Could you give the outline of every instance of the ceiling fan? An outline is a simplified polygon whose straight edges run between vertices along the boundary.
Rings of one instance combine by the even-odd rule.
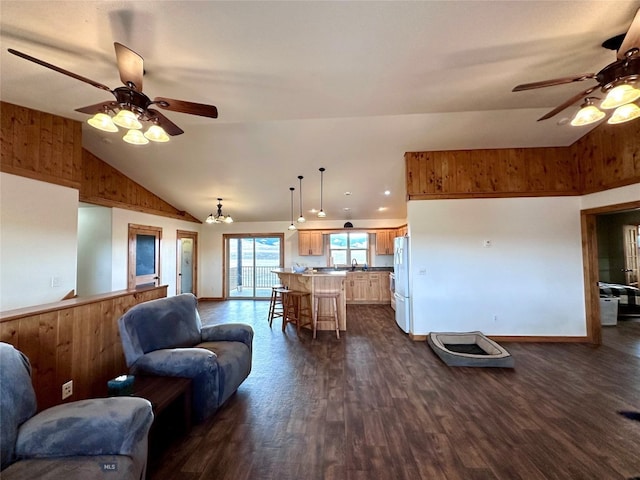
[[[166,110],[213,118],[218,118],[218,112],[215,106],[162,97],[156,97],[152,100],[142,92],[144,70],[142,57],[131,49],[115,41],[115,52],[120,79],[124,85],[112,90],[107,86],[16,50],[7,49],[12,54],[91,85],[102,90],[112,93],[115,99],[76,109],[78,112],[94,115],[89,121],[92,126],[107,131],[117,131],[117,125],[129,130],[124,139],[130,143],[148,143],[145,138],[157,141],[168,141],[167,134],[174,137],[185,132],[157,110],[149,107],[155,106]],[[152,125],[143,136],[140,130],[143,126],[139,121],[148,122]],[[137,140],[126,140],[128,135],[133,135]],[[111,122],[111,115],[115,115]]]
[[[640,117],[640,107],[632,103],[640,97],[640,54],[640,8],[626,34],[619,35],[604,42],[601,46],[617,51],[617,59],[596,73],[588,73],[518,85],[511,90],[515,92],[595,79],[598,83],[575,95],[537,120],[545,120],[550,118],[584,98],[585,102],[572,121],[572,125],[586,125],[603,119],[606,114],[596,107],[595,102],[602,99],[588,95],[599,89],[608,96],[600,104],[601,109],[616,109],[607,123],[621,123]]]

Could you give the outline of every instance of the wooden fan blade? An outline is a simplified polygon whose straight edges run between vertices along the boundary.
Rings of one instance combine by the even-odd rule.
[[[102,84],[82,76],[66,70],[44,61],[36,58],[29,55],[13,49],[9,48],[8,51],[13,54],[17,56],[60,73],[89,84],[97,88],[111,92],[110,88]]]
[[[153,101],[160,107],[167,110],[190,114],[214,118],[218,118],[218,112],[215,106],[178,100],[164,97],[156,97]]]
[[[540,121],[545,120],[552,117],[563,110],[569,107],[575,103],[591,93],[601,86],[599,85],[595,85],[572,97],[557,107],[537,120]]]
[[[119,105],[114,101],[107,101],[96,104],[76,109],[74,110],[78,112],[92,115],[98,113],[103,113],[107,111],[112,110]]]
[[[158,125],[162,127],[168,135],[173,136],[179,135],[185,132],[182,129],[172,122],[158,111],[154,109],[147,109],[147,111],[150,115],[154,117]]]
[[[117,42],[114,42],[118,69],[122,83],[136,91],[142,92],[143,86],[143,76],[144,72],[143,59],[140,55],[127,47]]]
[[[623,41],[617,54],[617,58],[621,59],[625,58],[625,53],[632,48],[636,47],[640,49],[640,8],[636,13],[630,27],[625,36]]]
[[[583,74],[560,78],[518,85],[519,86],[514,87],[512,91],[515,92],[546,87],[586,80],[586,79],[595,78],[596,73],[587,73]]]

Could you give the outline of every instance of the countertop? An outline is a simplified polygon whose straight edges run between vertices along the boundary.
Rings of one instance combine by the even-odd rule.
[[[347,270],[341,270],[327,269],[327,271],[320,271],[316,269],[318,271],[312,272],[314,271],[306,271],[299,273],[294,272],[290,269],[284,268],[279,268],[271,271],[274,273],[283,273],[295,275],[306,276],[346,276]]]

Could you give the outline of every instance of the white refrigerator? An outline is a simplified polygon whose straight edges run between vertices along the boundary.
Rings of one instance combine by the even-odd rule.
[[[410,329],[411,308],[409,278],[409,237],[398,237],[394,239],[394,260],[395,290],[394,295],[396,304],[395,313],[396,323],[405,333],[409,333]]]

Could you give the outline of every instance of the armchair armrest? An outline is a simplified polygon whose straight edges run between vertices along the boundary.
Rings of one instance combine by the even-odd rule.
[[[252,350],[252,342],[254,333],[252,327],[246,324],[236,323],[228,323],[226,324],[208,325],[202,327],[201,334],[203,342],[212,341],[235,341],[244,343]]]
[[[172,376],[194,378],[203,374],[207,374],[215,378],[217,374],[217,357],[215,353],[202,348],[176,348],[174,349],[165,349],[153,351],[143,355],[132,365],[131,370],[132,374],[138,374],[143,373],[164,376]]]
[[[45,410],[26,421],[19,428],[16,445],[16,455],[20,458],[40,458],[66,456],[122,455],[135,455],[141,441],[145,443],[153,419],[152,406],[148,400],[135,397],[115,397],[83,400],[60,405]]]

